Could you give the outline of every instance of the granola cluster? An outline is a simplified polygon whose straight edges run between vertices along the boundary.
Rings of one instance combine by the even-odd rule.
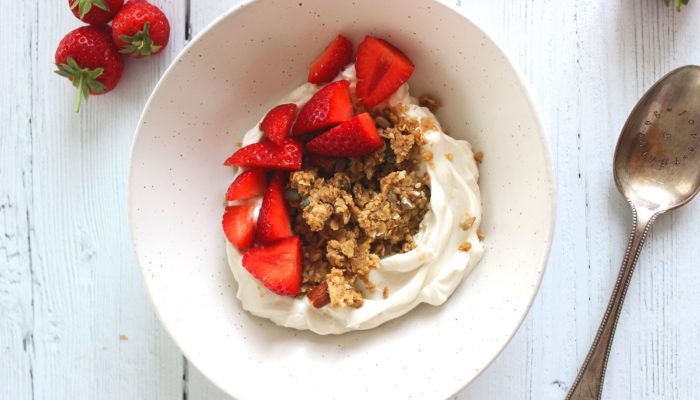
[[[404,106],[399,106],[375,112],[373,116],[380,135],[387,145],[366,157],[341,159],[315,157],[308,161],[309,166],[291,174],[289,191],[292,208],[296,215],[293,225],[295,232],[302,239],[304,260],[303,293],[309,292],[309,298],[315,306],[328,302],[335,308],[362,306],[365,291],[374,292],[376,288],[369,279],[370,271],[379,267],[380,257],[410,251],[416,247],[413,237],[429,207],[430,198],[429,175],[420,169],[424,155],[422,147],[425,143],[422,132],[434,126],[433,121],[419,120],[406,116]]]

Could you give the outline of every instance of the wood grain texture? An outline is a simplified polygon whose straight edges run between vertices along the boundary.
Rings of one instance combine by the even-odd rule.
[[[33,59],[35,55],[35,27],[31,24],[37,8],[12,1],[4,11],[17,17],[8,21],[0,20],[0,41],[7,43],[7,54],[13,54],[0,63],[0,72],[13,71],[13,74],[0,73],[0,119],[3,123],[0,129],[0,231],[0,312],[0,399],[29,399],[33,397],[34,386],[33,379],[35,356],[33,340],[34,310],[33,296],[34,292],[33,277],[30,209],[33,201],[32,190],[32,107],[31,86],[27,86],[32,76]]]
[[[2,355],[0,399],[174,399],[182,396],[182,357],[157,321],[141,283],[132,253],[126,220],[126,178],[129,150],[135,125],[146,98],[174,54],[184,43],[184,35],[172,35],[173,44],[165,54],[149,62],[129,62],[121,85],[107,96],[91,98],[80,114],[74,114],[71,106],[75,98],[71,85],[53,74],[53,54],[62,35],[81,24],[73,17],[64,1],[50,2],[28,2],[29,6],[7,3],[11,10],[2,10],[2,39],[15,46],[1,64],[3,115],[2,146],[2,188],[3,254],[0,258],[1,333]],[[177,2],[163,2],[164,10],[173,17],[174,31],[183,32],[185,0]]]
[[[79,25],[62,2],[8,2],[0,15],[0,39],[8,56],[0,60],[0,219],[0,399],[160,399],[229,400],[183,357],[158,322],[140,280],[128,236],[126,216],[126,174],[133,131],[140,111],[158,78],[186,40],[240,0],[152,0],[165,10],[172,23],[171,43],[165,53],[148,62],[128,61],[124,79],[115,93],[91,99],[79,116],[72,112],[72,86],[51,74],[54,49],[62,34]],[[700,4],[691,4],[680,14],[659,5],[660,0],[620,0],[595,2],[584,0],[449,0],[494,37],[529,82],[549,135],[558,177],[557,230],[548,270],[529,316],[499,359],[456,399],[562,399],[587,352],[612,289],[623,254],[631,213],[613,185],[611,168],[613,147],[627,114],[647,87],[671,68],[700,60],[696,26],[700,18]],[[604,392],[607,399],[658,399],[687,400],[700,398],[695,378],[700,375],[700,315],[695,313],[700,273],[694,266],[699,258],[700,205],[694,203],[659,219],[641,256],[619,325]]]

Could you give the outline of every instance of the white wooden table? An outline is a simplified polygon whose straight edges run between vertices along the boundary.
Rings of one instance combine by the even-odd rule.
[[[228,398],[187,362],[160,325],[141,282],[131,248],[126,218],[126,175],[130,147],[137,118],[158,78],[186,41],[238,0],[154,0],[169,16],[172,26],[171,42],[165,53],[147,62],[129,61],[122,83],[114,93],[91,99],[78,116],[72,110],[74,95],[70,85],[52,74],[54,50],[62,35],[79,25],[63,1],[3,1],[0,17],[0,331],[0,400],[49,399],[162,399],[215,400]],[[550,137],[558,178],[558,217],[554,247],[542,288],[524,325],[494,364],[457,399],[563,399],[591,342],[610,293],[626,241],[630,212],[611,181],[612,151],[621,126],[636,100],[656,79],[674,67],[700,61],[700,2],[695,0],[680,14],[661,6],[659,0],[455,0],[458,5],[501,44],[530,83]],[[605,389],[606,399],[700,399],[700,312],[700,270],[696,269],[700,255],[700,201],[658,220],[640,260],[618,328]]]

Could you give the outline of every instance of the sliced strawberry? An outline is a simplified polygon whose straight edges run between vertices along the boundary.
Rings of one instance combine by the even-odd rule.
[[[263,283],[263,285],[276,294],[284,296],[295,296],[299,294],[302,280],[303,263],[301,242],[297,235],[266,246],[261,246],[250,249],[242,258],[242,265],[252,275]]]
[[[358,80],[356,90],[357,96],[366,107],[373,107],[387,98],[397,90],[403,83],[407,82],[414,69],[414,65],[408,57],[398,49],[386,41],[367,35],[358,48],[355,66]]]
[[[243,200],[264,195],[265,189],[265,185],[266,171],[262,169],[251,169],[246,171],[245,171],[236,177],[229,187],[226,194],[226,201],[232,201]]]
[[[324,84],[333,80],[350,61],[352,57],[353,46],[351,41],[339,34],[317,59],[311,64],[308,77],[308,81],[315,84]]]
[[[270,140],[278,144],[282,144],[289,132],[293,123],[295,114],[297,110],[297,105],[293,103],[279,105],[269,111],[261,123],[260,128]]]
[[[224,232],[228,240],[238,248],[242,250],[248,248],[253,244],[255,236],[254,205],[241,205],[226,207],[222,222]]]
[[[301,168],[303,148],[302,144],[296,140],[292,139],[287,139],[280,146],[274,143],[269,141],[254,143],[244,147],[238,150],[223,163],[227,166],[235,166],[249,168],[263,168],[287,170],[298,170]]]
[[[291,223],[288,209],[284,194],[286,183],[286,174],[277,171],[273,176],[268,186],[263,199],[257,222],[257,239],[260,244],[268,244],[293,235],[291,228]]]
[[[369,154],[383,147],[384,143],[377,131],[373,120],[368,113],[363,113],[326,132],[313,139],[307,143],[307,149],[312,152],[326,156],[343,157],[357,157]]]
[[[314,94],[312,98],[302,107],[292,130],[292,135],[296,136],[325,129],[343,122],[352,117],[353,113],[352,103],[348,80],[340,80],[329,84]]]

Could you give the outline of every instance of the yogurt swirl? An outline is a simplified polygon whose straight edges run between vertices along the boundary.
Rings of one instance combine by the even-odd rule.
[[[471,146],[468,142],[452,138],[444,133],[433,113],[426,108],[419,106],[415,98],[410,97],[408,83],[404,85],[386,101],[386,105],[404,104],[407,108],[406,115],[416,119],[429,119],[433,121],[433,129],[423,132],[426,143],[423,147],[434,154],[433,159],[424,166],[429,175],[431,191],[430,206],[415,237],[416,248],[406,253],[392,255],[381,259],[379,268],[370,272],[370,278],[377,288],[387,287],[389,295],[385,300],[380,290],[366,294],[363,307],[335,309],[329,306],[317,309],[305,298],[283,297],[270,292],[242,267],[240,252],[227,242],[228,262],[238,284],[237,295],[244,309],[257,316],[269,319],[279,325],[303,330],[307,329],[320,334],[338,334],[356,330],[370,329],[407,313],[422,302],[437,306],[445,302],[468,273],[477,265],[485,250],[476,233],[481,220],[480,190],[477,183],[479,174]],[[282,102],[303,105],[320,87],[306,82],[290,93]],[[258,124],[244,136],[243,145],[258,142],[263,135]],[[350,80],[352,93],[356,83],[355,68],[351,65],[336,78]],[[473,215],[474,223],[465,230],[459,225]],[[472,246],[470,251],[459,251],[459,245],[468,241]]]

